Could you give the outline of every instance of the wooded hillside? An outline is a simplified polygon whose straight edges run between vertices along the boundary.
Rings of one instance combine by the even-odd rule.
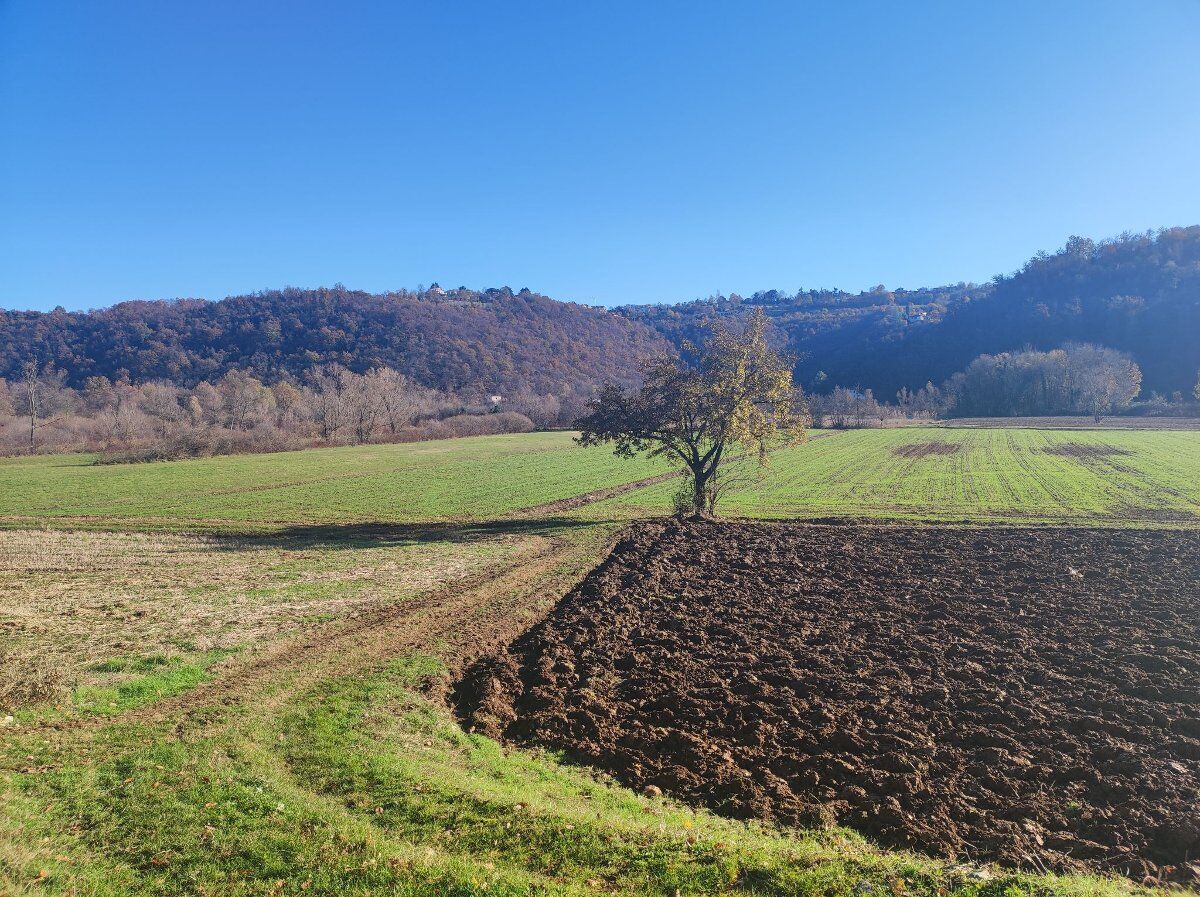
[[[1200,362],[1200,225],[1101,241],[1072,237],[1058,253],[1038,253],[1019,271],[984,285],[962,284],[940,288],[890,291],[882,287],[856,295],[839,291],[761,292],[749,297],[719,297],[676,306],[644,306],[619,309],[622,314],[651,326],[677,344],[693,336],[702,319],[745,315],[751,307],[761,306],[786,337],[788,349],[798,356],[797,374],[802,384],[820,391],[835,384],[872,388],[878,395],[891,397],[902,387],[916,388],[929,381],[939,383],[966,367],[976,356],[1030,348],[1050,350],[1069,342],[1091,342],[1130,353],[1142,369],[1146,391],[1191,393]]]
[[[286,289],[218,300],[132,301],[94,312],[5,312],[0,315],[0,376],[15,380],[30,357],[66,372],[71,386],[82,386],[92,375],[117,380],[124,374],[132,381],[167,380],[183,387],[216,380],[231,370],[246,370],[269,383],[285,377],[301,379],[310,368],[335,363],[360,373],[374,367],[391,367],[429,388],[471,395],[525,391],[558,396],[590,391],[595,383],[606,380],[628,381],[639,359],[668,348],[666,341],[648,328],[601,309],[556,301],[527,290],[443,291],[435,286],[426,291],[374,294],[337,287],[310,290]]]
[[[1052,350],[1070,342],[1094,343],[1129,353],[1144,373],[1145,393],[1191,393],[1200,363],[1200,225],[1095,242],[1074,236],[1058,253],[1038,253],[1019,272],[986,283],[892,291],[882,286],[857,294],[837,290],[765,291],[746,297],[731,295],[675,305],[625,306],[610,311],[554,300],[528,290],[427,290],[370,294],[341,287],[271,291],[220,300],[136,301],[93,312],[0,312],[0,378],[15,379],[29,360],[54,364],[75,387],[98,375],[137,382],[164,380],[188,387],[243,369],[268,382],[302,379],[312,367],[336,363],[360,374],[373,367],[390,367],[428,388],[475,397],[493,393],[570,397],[578,403],[604,381],[632,382],[639,360],[699,337],[704,321],[742,317],[761,306],[775,326],[777,339],[797,358],[797,379],[809,391],[826,392],[836,384],[873,389],[876,395],[890,399],[902,388],[942,382],[980,356],[1026,349]]]

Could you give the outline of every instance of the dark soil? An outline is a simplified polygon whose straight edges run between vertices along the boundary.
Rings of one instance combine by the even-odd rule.
[[[977,529],[705,523],[639,525],[547,618],[497,657],[474,666],[455,692],[458,708],[478,730],[515,741],[550,745],[609,771],[634,787],[654,786],[728,814],[806,826],[844,823],[892,846],[1035,869],[1116,871],[1136,877],[1196,883],[1200,869],[1200,532],[1062,529]]]
[[[1115,446],[1098,444],[1076,443],[1065,443],[1058,446],[1047,448],[1042,451],[1047,454],[1076,458],[1085,460],[1113,456],[1124,456],[1133,455],[1132,451]]]
[[[958,443],[953,443],[942,441],[926,441],[900,445],[893,449],[893,454],[907,458],[922,458],[930,456],[945,456],[957,454],[961,447]]]

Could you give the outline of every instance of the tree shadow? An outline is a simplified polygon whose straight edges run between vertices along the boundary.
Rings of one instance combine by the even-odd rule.
[[[586,520],[564,517],[464,522],[429,522],[395,523],[371,522],[366,523],[297,525],[268,532],[229,532],[213,534],[209,542],[216,550],[297,549],[346,550],[386,547],[395,547],[442,542],[476,542],[507,536],[545,536],[559,534],[567,530],[587,528],[620,521]]]

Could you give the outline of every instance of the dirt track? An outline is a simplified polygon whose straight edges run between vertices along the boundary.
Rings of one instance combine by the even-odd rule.
[[[197,725],[203,728],[221,719],[215,708],[283,701],[304,684],[349,674],[365,675],[380,669],[406,651],[435,652],[452,674],[488,652],[498,650],[539,618],[580,577],[594,550],[559,537],[544,537],[502,565],[404,601],[380,607],[270,643],[236,658],[213,678],[176,697],[168,698],[118,716],[77,717],[34,724],[40,731],[62,733],[103,728],[118,719],[130,723],[168,720],[179,734]],[[353,528],[353,537],[387,539],[393,527]],[[450,682],[437,680],[430,684],[435,690],[448,688]]]
[[[971,529],[743,524],[642,524],[544,621],[492,660],[476,665],[456,693],[460,708],[480,730],[511,739],[557,746],[638,786],[654,785],[731,814],[804,825],[842,822],[892,845],[1037,869],[1100,870],[1194,883],[1200,878],[1200,533],[1059,529]]]

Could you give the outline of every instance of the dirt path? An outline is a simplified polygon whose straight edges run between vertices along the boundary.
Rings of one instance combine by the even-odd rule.
[[[566,499],[562,499],[523,509],[511,516],[517,519],[528,519],[551,515],[573,510],[664,482],[683,477],[682,471],[672,471],[619,485],[585,493]]]
[[[116,724],[173,721],[176,734],[237,716],[220,711],[244,708],[250,701],[261,707],[283,703],[297,691],[327,679],[377,671],[408,651],[434,652],[447,666],[447,676],[433,687],[442,690],[469,663],[507,643],[543,616],[586,572],[594,560],[596,543],[560,536],[539,537],[534,547],[494,568],[403,601],[367,611],[354,618],[317,627],[253,649],[189,691],[122,714],[76,718],[21,727],[10,734],[24,736],[34,731],[66,735]]]

